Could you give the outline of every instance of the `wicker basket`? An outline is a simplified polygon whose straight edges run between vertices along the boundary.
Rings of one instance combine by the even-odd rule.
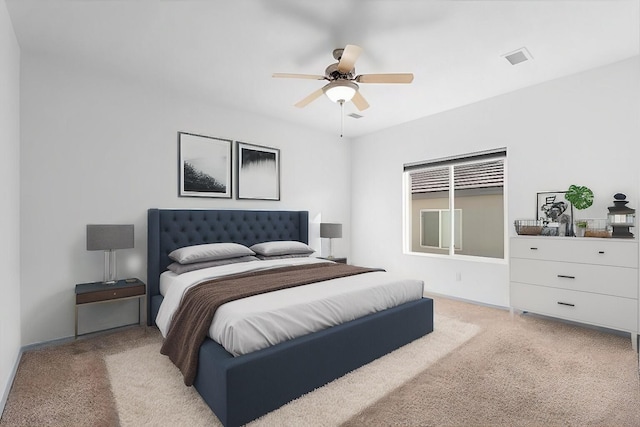
[[[585,237],[611,238],[611,234],[612,233],[607,230],[593,230],[587,229],[585,232]]]
[[[580,221],[586,221],[587,225],[584,236],[584,237],[611,238],[611,230],[608,226],[606,219],[583,219]]]
[[[544,227],[542,221],[536,220],[516,220],[514,223],[515,229],[518,235],[540,235]]]

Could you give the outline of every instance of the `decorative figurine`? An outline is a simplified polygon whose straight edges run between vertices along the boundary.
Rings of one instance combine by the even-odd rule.
[[[629,228],[635,226],[635,209],[632,209],[626,206],[628,202],[625,195],[621,193],[614,194],[614,206],[608,207],[609,213],[607,217],[608,223],[613,228],[612,237],[617,238],[634,238],[634,234],[629,231]]]

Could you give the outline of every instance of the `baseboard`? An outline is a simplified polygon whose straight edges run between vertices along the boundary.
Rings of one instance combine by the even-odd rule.
[[[22,347],[21,352],[25,352],[34,350],[38,350],[46,348],[63,344],[74,341],[74,336],[62,338],[52,340],[35,343],[27,345]]]
[[[438,292],[425,291],[423,295],[426,297],[431,297],[448,299],[467,303],[476,305],[481,306],[503,310],[509,310],[510,308],[508,307],[486,303],[480,301],[463,298],[446,294],[436,293]]]
[[[115,332],[119,330],[123,330],[140,326],[138,323],[134,323],[97,331],[85,333],[76,337],[72,336],[46,341],[30,344],[22,347],[21,351],[25,352],[34,350],[38,350],[50,347],[61,345],[72,342],[91,338]]]
[[[15,378],[15,377],[24,351],[22,347],[19,352],[7,382],[6,387],[3,393],[2,398],[0,401],[0,420],[3,413]]]

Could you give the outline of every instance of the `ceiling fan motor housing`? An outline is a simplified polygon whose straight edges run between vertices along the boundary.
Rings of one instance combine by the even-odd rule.
[[[332,54],[335,60],[340,61],[341,58],[344,51],[344,48],[337,48],[333,50]]]
[[[355,77],[355,67],[347,73],[343,73],[338,70],[338,63],[335,63],[328,66],[325,71],[325,76],[331,81],[341,79],[353,80]]]

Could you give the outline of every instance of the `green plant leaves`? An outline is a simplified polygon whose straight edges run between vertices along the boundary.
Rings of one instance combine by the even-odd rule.
[[[593,204],[593,193],[588,187],[582,186],[571,185],[567,191],[565,197],[568,201],[572,203],[575,208],[579,210],[585,209],[589,207]]]

